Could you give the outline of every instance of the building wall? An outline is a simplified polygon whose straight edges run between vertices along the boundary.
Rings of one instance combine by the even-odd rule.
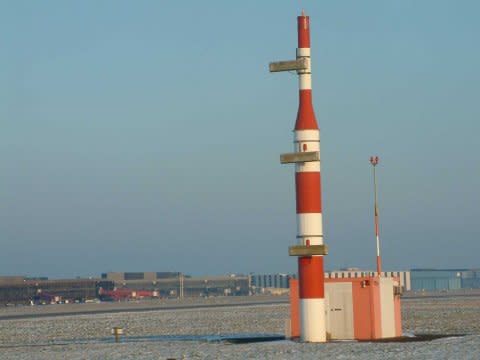
[[[411,284],[412,290],[423,291],[448,290],[462,289],[462,274],[467,273],[469,270],[461,269],[448,269],[444,270],[428,269],[411,269]]]
[[[116,282],[129,281],[136,281],[134,280],[143,281],[155,281],[159,279],[172,279],[177,278],[182,274],[178,272],[109,272],[101,274],[102,279],[106,279],[111,280]]]
[[[274,274],[250,274],[250,281],[252,288],[257,290],[264,288],[280,288],[289,289],[289,279],[295,278],[295,275],[280,273]]]
[[[135,280],[128,280],[123,276],[114,275],[109,277],[119,279],[114,281],[116,289],[149,290],[154,290],[158,291],[160,297],[179,297],[183,290],[183,297],[210,296],[239,295],[249,295],[249,276],[223,276],[193,277],[179,276],[173,277],[163,276],[159,279],[157,273],[144,273],[149,275],[143,277],[143,279],[137,279],[141,276],[134,276]],[[128,275],[127,278],[133,278]]]
[[[66,279],[62,280],[25,280],[20,283],[0,284],[0,304],[5,304],[9,303],[18,304],[27,304],[31,301],[44,300],[50,297],[58,297],[64,300],[77,300],[82,301],[86,299],[92,299],[97,297],[99,287],[109,288],[113,288],[113,283],[109,281],[101,281],[98,279]]]
[[[478,269],[473,269],[475,270],[470,270],[462,272],[461,280],[462,284],[462,288],[480,288],[480,270]]]
[[[396,336],[396,320],[394,292],[392,289],[394,289],[394,282],[392,277],[383,277],[379,279],[380,281],[380,291],[381,313],[381,320],[382,338],[390,338]]]
[[[369,271],[353,270],[348,270],[346,271],[339,271],[325,272],[325,278],[330,279],[354,278],[358,278],[367,276],[371,276],[376,277],[378,272]],[[382,272],[382,277],[389,278],[398,278],[400,281],[400,286],[402,287],[403,291],[407,291],[411,290],[411,275],[409,271],[396,271],[392,272]]]
[[[24,276],[0,276],[0,285],[11,284],[20,284],[24,282],[25,278]]]

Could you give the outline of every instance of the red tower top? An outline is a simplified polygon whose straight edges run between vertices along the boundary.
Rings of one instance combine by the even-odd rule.
[[[302,11],[302,15],[297,17],[298,31],[298,48],[310,48],[310,35],[309,16],[305,16],[303,12]]]
[[[295,127],[295,130],[317,130],[318,128],[312,102],[311,79],[310,56],[310,30],[309,17],[302,12],[302,15],[297,17],[298,44],[297,55],[297,59],[306,58],[309,64],[307,69],[298,71],[299,79],[299,105]]]
[[[300,90],[299,101],[299,106],[294,130],[318,130],[318,126],[315,115],[312,102],[312,94],[311,90]]]

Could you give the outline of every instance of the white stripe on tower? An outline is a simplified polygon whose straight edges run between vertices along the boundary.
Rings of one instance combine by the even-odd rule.
[[[306,256],[298,258],[301,340],[308,342],[326,342],[324,287],[324,275],[323,256]],[[320,160],[315,162],[297,163],[295,176],[296,188],[297,236],[300,245],[323,245],[322,213],[321,204]],[[297,18],[298,24],[298,38],[297,59],[302,58],[307,59],[307,69],[298,70],[299,80],[299,107],[294,132],[294,150],[299,152],[312,151],[320,151],[320,135],[312,104],[311,83],[310,48],[309,17],[302,15]]]

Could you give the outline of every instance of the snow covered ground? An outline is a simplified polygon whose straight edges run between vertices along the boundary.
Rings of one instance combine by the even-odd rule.
[[[459,337],[451,337],[425,342],[392,343],[344,342],[321,344],[305,344],[287,341],[240,344],[206,341],[204,337],[198,340],[181,341],[165,337],[169,335],[180,335],[197,336],[254,333],[283,334],[289,310],[288,305],[282,304],[186,309],[176,309],[157,311],[111,313],[4,320],[0,320],[0,359],[226,359],[480,359],[480,297],[452,297],[454,298],[404,299],[403,304],[404,333],[467,334]],[[114,343],[110,331],[115,325],[125,329],[125,335],[122,342]]]

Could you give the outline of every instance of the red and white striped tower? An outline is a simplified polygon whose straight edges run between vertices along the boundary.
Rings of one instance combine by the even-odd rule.
[[[298,256],[299,293],[300,301],[300,335],[302,341],[311,342],[326,342],[326,336],[324,286],[324,267],[323,256],[327,253],[323,241],[321,195],[320,164],[320,135],[312,103],[310,52],[310,36],[309,17],[303,14],[297,18],[298,24],[298,47],[296,53],[296,60],[280,62],[270,64],[270,71],[281,71],[296,70],[299,77],[299,106],[294,131],[294,153],[281,155],[281,163],[295,163],[296,206],[297,220],[297,233],[298,245],[290,247],[289,252],[291,256]]]
[[[373,157],[373,155],[370,159],[370,163],[372,164],[373,168],[374,191],[374,221],[375,225],[376,247],[376,252],[377,258],[376,256],[377,270],[378,276],[381,276],[381,258],[380,251],[379,228],[379,218],[377,198],[377,192],[376,171],[376,167],[380,161],[378,156]]]
[[[324,287],[324,272],[323,255],[298,256],[300,308],[301,340],[311,342],[326,342]],[[308,246],[315,245],[323,245],[321,194],[320,161],[296,163],[295,182],[296,186],[297,237],[300,245]],[[298,39],[297,58],[306,58],[309,65],[307,69],[298,71],[299,79],[299,107],[294,132],[294,138],[295,150],[299,152],[320,152],[320,135],[313,108],[311,84],[310,49],[310,40],[309,17],[302,14],[298,19]]]

